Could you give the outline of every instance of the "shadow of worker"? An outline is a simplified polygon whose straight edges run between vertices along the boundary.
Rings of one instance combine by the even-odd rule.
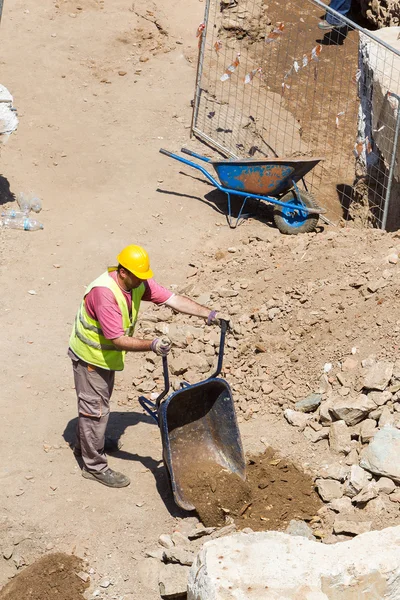
[[[188,513],[179,508],[174,502],[168,474],[166,469],[162,460],[157,460],[149,456],[142,456],[136,453],[132,453],[126,450],[121,449],[116,452],[112,452],[112,456],[119,459],[139,462],[152,473],[156,483],[156,488],[166,508],[171,516],[176,517],[183,517],[188,515]],[[115,439],[119,440],[128,427],[134,426],[140,423],[144,423],[155,426],[155,423],[150,416],[134,411],[124,412],[117,411],[111,412],[107,427],[107,435]],[[76,430],[78,419],[77,417],[68,422],[63,433],[64,440],[73,448],[76,440]],[[81,469],[83,466],[82,458],[77,456],[73,456]],[[133,486],[138,484],[138,481],[132,481]]]

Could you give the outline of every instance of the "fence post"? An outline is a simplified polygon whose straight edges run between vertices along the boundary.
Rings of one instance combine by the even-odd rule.
[[[388,92],[388,95],[396,98],[398,103],[397,108],[397,115],[395,133],[394,137],[392,154],[389,173],[388,178],[388,183],[386,191],[384,209],[381,227],[382,231],[386,229],[392,185],[393,175],[395,166],[397,150],[399,133],[400,129],[400,96],[392,92]]]
[[[193,107],[191,124],[190,135],[192,138],[193,134],[193,130],[196,125],[196,122],[199,108],[200,96],[200,86],[202,77],[204,57],[205,55],[205,47],[207,34],[207,30],[209,17],[210,0],[206,0],[205,10],[204,17],[204,23],[205,27],[201,35],[201,40],[198,55],[198,59],[196,73],[194,107]]]

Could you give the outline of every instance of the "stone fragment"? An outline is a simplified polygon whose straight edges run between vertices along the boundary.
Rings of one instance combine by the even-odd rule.
[[[194,553],[184,548],[176,547],[171,549],[167,549],[163,551],[163,558],[164,562],[169,563],[177,563],[182,565],[191,566],[193,562],[194,558]]]
[[[303,521],[292,519],[287,527],[285,531],[288,534],[295,536],[299,536],[304,537],[311,540],[315,540],[316,539],[310,526]]]
[[[210,535],[214,532],[215,532],[216,528],[214,527],[208,527],[201,526],[194,528],[188,535],[188,539],[191,540],[195,540],[202,537]]]
[[[378,424],[380,428],[382,428],[389,425],[392,426],[395,424],[395,419],[388,406],[384,406],[380,417],[379,418]]]
[[[376,433],[372,441],[363,453],[359,464],[365,469],[377,475],[388,477],[398,483],[400,483],[400,430],[391,426],[387,426]]]
[[[347,454],[351,448],[350,444],[351,440],[351,436],[350,431],[346,424],[344,420],[340,420],[335,422],[330,426],[329,435],[329,443],[330,447],[334,452]]]
[[[301,411],[299,412],[307,413],[314,412],[318,407],[321,403],[322,399],[322,395],[317,393],[313,393],[308,396],[304,399],[300,401],[296,402],[295,407],[296,411]]]
[[[296,536],[274,531],[245,534],[241,533],[207,543],[203,546],[190,570],[188,581],[188,600],[226,600],[234,598],[261,600],[295,599],[308,600],[351,600],[364,599],[400,598],[399,566],[400,562],[400,527],[394,527],[367,533],[343,543],[322,544]],[[342,526],[338,520],[338,530],[350,530],[351,536],[368,527],[368,522]]]
[[[190,546],[190,542],[187,536],[182,534],[180,531],[174,531],[171,536],[171,538],[175,546],[188,547]]]
[[[364,388],[371,390],[379,390],[383,391],[388,385],[392,376],[393,370],[393,363],[389,363],[384,361],[379,361],[369,368],[364,380]]]
[[[348,357],[343,361],[342,366],[342,371],[345,372],[350,372],[354,371],[358,368],[359,364],[359,361],[353,357]]]
[[[99,583],[98,585],[102,588],[106,589],[107,588],[111,585],[111,580],[108,578],[103,578]]]
[[[344,489],[344,494],[351,498],[357,495],[368,483],[371,478],[371,475],[358,465],[354,464],[351,467],[349,476]]]
[[[307,439],[313,443],[316,443],[324,439],[328,439],[329,435],[329,427],[323,427],[319,430],[317,431],[313,431],[310,427],[306,427],[305,431],[304,429],[304,434]]]
[[[318,474],[320,478],[338,480],[336,481],[344,482],[349,473],[349,469],[346,467],[338,463],[333,463],[329,464],[325,463],[321,467]]]
[[[361,422],[360,429],[360,438],[362,443],[367,443],[371,441],[377,431],[376,422],[374,419],[366,419]]]
[[[9,546],[3,549],[3,555],[4,559],[8,560],[12,557],[14,550],[13,546]]]
[[[376,498],[378,494],[378,490],[374,482],[370,482],[355,496],[351,499],[353,504],[363,504],[368,502],[374,498]]]
[[[215,539],[229,535],[230,535],[236,531],[236,525],[233,523],[220,528],[218,528],[211,534],[210,539]]]
[[[345,464],[349,466],[358,463],[358,457],[359,459],[358,451],[357,449],[353,447],[348,454],[345,459]]]
[[[161,597],[169,600],[173,600],[181,598],[186,599],[188,574],[190,569],[189,567],[176,564],[167,564],[162,566],[159,572],[159,592]]]
[[[186,359],[181,355],[177,356],[176,356],[169,360],[169,366],[170,372],[174,375],[178,376],[184,374],[188,369],[188,365]]]
[[[305,428],[310,417],[302,412],[297,411],[290,409],[285,409],[284,413],[284,417],[285,417],[288,423],[300,429],[304,429]]]
[[[341,519],[339,515],[335,520],[333,530],[335,534],[343,534],[358,535],[369,532],[372,526],[372,521],[354,521]]]
[[[382,392],[378,391],[373,391],[368,394],[368,398],[369,398],[378,406],[382,406],[388,402],[392,398],[392,394],[391,392],[386,390]]]
[[[327,479],[316,479],[315,483],[317,487],[317,490],[320,496],[325,502],[329,502],[336,498],[341,498],[343,495],[342,485],[338,481]]]
[[[331,400],[327,400],[329,401],[323,402],[320,406],[320,412],[319,416],[320,422],[323,425],[329,425],[333,422],[333,418],[331,412],[332,404],[333,404]]]
[[[400,490],[396,490],[396,491],[389,495],[390,502],[391,501],[395,503],[400,503]]]
[[[377,488],[379,492],[386,494],[391,494],[396,488],[396,486],[394,482],[390,479],[386,477],[381,477],[376,483]]]
[[[367,416],[370,411],[375,409],[376,407],[375,403],[365,395],[362,394],[355,398],[351,397],[341,398],[334,401],[331,411],[332,413],[337,419],[345,421],[348,426],[352,426],[362,421]]]
[[[330,503],[329,508],[335,512],[340,513],[346,513],[352,510],[353,508],[352,503],[350,498],[346,496],[344,496],[341,498],[333,499]]]
[[[161,534],[158,539],[158,543],[165,548],[169,549],[174,547],[174,543],[170,535],[166,534]]]

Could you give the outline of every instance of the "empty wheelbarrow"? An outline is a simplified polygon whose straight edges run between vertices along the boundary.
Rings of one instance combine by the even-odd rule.
[[[159,149],[161,153],[192,167],[200,171],[220,190],[226,193],[228,202],[228,222],[231,227],[236,227],[241,219],[248,215],[243,215],[243,210],[248,199],[254,199],[274,205],[274,222],[281,232],[287,234],[295,234],[314,231],[317,226],[320,214],[324,213],[325,209],[318,207],[314,199],[310,193],[299,189],[297,183],[323,159],[319,158],[295,158],[291,159],[279,158],[262,160],[256,159],[220,160],[214,161],[182,147],[181,152],[212,165],[218,176],[219,182],[203,166],[164,149]],[[232,217],[231,210],[231,195],[243,196],[243,202],[235,222]]]
[[[195,509],[189,497],[185,484],[187,471],[195,469],[197,464],[221,467],[245,480],[245,460],[230,387],[226,381],[219,377],[222,368],[227,322],[222,320],[217,369],[212,376],[201,382],[191,385],[185,382],[181,382],[181,388],[167,397],[169,389],[169,379],[167,357],[163,357],[164,390],[154,402],[144,397],[139,397],[139,403],[155,421],[159,425],[163,449],[163,459],[168,472],[175,502],[180,507],[189,511]]]

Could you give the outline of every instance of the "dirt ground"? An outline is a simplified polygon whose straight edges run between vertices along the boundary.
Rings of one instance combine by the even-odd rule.
[[[322,504],[315,491],[312,479],[289,461],[275,456],[272,450],[268,449],[262,454],[247,457],[246,482],[242,481],[238,475],[219,468],[216,464],[206,465],[198,465],[184,481],[184,489],[188,491],[188,497],[195,507],[201,520],[205,526],[221,526],[226,524],[226,518],[232,519],[239,529],[250,527],[255,531],[285,529],[291,519],[296,519],[310,521],[317,513]]]
[[[337,359],[354,344],[367,352],[371,345],[364,332],[372,333],[374,353],[398,350],[392,303],[386,289],[379,303],[367,296],[358,302],[354,287],[341,291],[345,270],[350,269],[355,279],[361,268],[372,277],[378,269],[371,256],[398,243],[393,238],[349,237],[321,235],[300,237],[291,247],[263,216],[247,222],[243,228],[229,230],[224,215],[225,203],[201,180],[158,153],[160,146],[173,150],[188,142],[194,79],[195,32],[203,13],[203,2],[172,0],[168,4],[119,1],[47,1],[29,5],[19,0],[5,3],[1,28],[1,82],[13,93],[21,124],[1,153],[0,203],[11,208],[16,192],[33,191],[43,199],[43,232],[0,231],[1,336],[0,413],[2,432],[0,439],[0,587],[44,554],[56,551],[85,558],[92,581],[86,597],[158,600],[157,570],[145,554],[162,533],[173,531],[181,522],[194,518],[176,508],[169,491],[157,428],[138,406],[137,364],[144,364],[141,357],[128,357],[126,370],[117,377],[110,426],[124,441],[123,449],[110,459],[110,466],[127,474],[133,482],[127,489],[113,490],[84,479],[69,447],[76,421],[76,401],[67,346],[74,316],[86,285],[99,275],[125,245],[135,242],[147,246],[158,282],[192,294],[194,273],[199,294],[208,292],[208,303],[213,306],[210,278],[198,279],[211,260],[214,279],[223,285],[226,269],[243,284],[248,311],[258,311],[262,303],[293,283],[290,293],[300,322],[313,301],[326,305],[330,331],[322,318],[289,331],[271,322],[271,334],[259,342],[268,345],[270,364],[227,354],[225,376],[231,381],[241,418],[241,429],[245,451],[254,454],[265,450],[261,438],[301,467],[313,471],[328,454],[326,444],[310,449],[309,441],[283,421],[281,409],[310,390],[324,361]],[[255,367],[264,368],[276,385],[274,396],[261,395],[263,410],[239,390],[239,381]],[[256,240],[262,256],[250,274],[244,261],[254,252],[248,240]],[[224,298],[234,315],[235,299]],[[290,371],[283,374],[284,357],[289,361]],[[200,327],[202,323],[186,318],[182,321]],[[233,339],[231,353],[242,349]],[[369,325],[376,310],[380,322]],[[110,582],[106,588],[96,586],[105,578]],[[375,526],[388,523],[384,514]],[[356,321],[364,306],[368,314]],[[254,278],[253,289],[244,279]],[[260,398],[259,388],[249,391]],[[228,249],[236,248],[235,260]],[[203,271],[194,265],[202,261]]]
[[[41,558],[21,572],[0,591],[0,596],[1,600],[20,600],[27,597],[31,600],[53,600],[55,597],[58,600],[84,600],[83,591],[88,587],[89,583],[85,583],[78,575],[82,575],[82,560],[75,556],[59,553],[55,554],[50,554]]]

